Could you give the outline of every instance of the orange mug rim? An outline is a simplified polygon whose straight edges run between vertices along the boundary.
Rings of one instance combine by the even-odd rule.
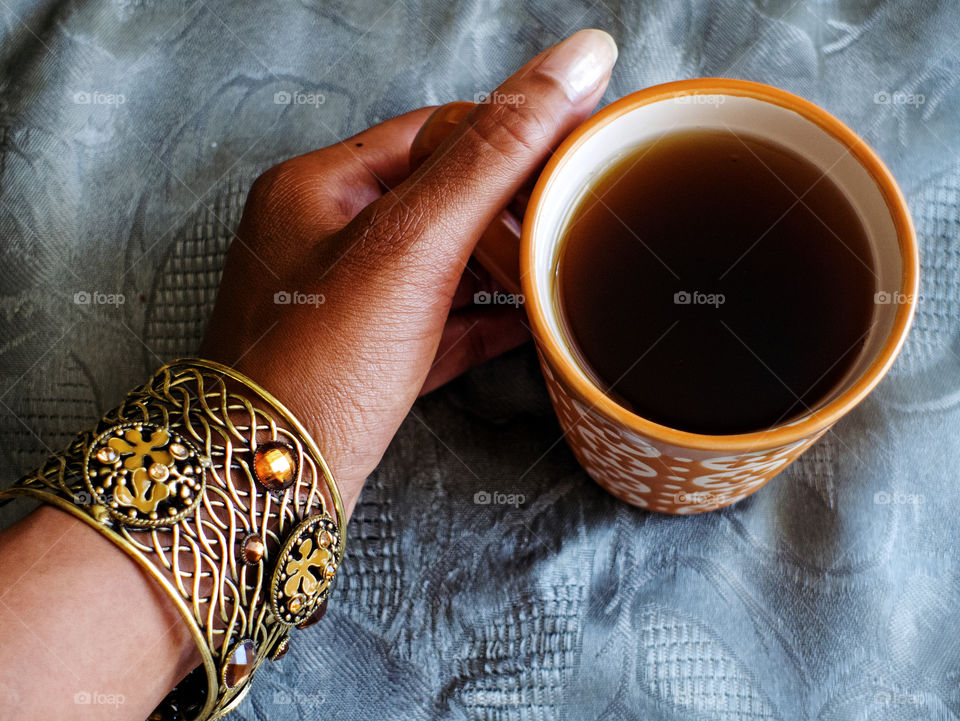
[[[635,92],[610,103],[578,126],[561,144],[546,165],[531,194],[521,232],[520,253],[521,285],[534,335],[542,353],[568,389],[591,409],[636,434],[684,449],[738,452],[772,449],[805,439],[826,429],[861,402],[883,378],[895,360],[906,338],[915,309],[919,274],[918,248],[914,226],[904,197],[892,174],[872,148],[840,120],[810,101],[781,89],[752,81],[722,78],[699,78],[664,83]],[[812,122],[844,145],[872,177],[883,197],[896,229],[902,261],[901,291],[908,301],[898,305],[893,325],[883,346],[869,366],[849,388],[824,406],[787,425],[740,434],[712,435],[680,430],[651,421],[619,405],[592,382],[584,371],[563,352],[560,340],[546,327],[544,306],[552,300],[542,296],[535,281],[533,236],[546,191],[558,167],[593,134],[616,119],[642,106],[674,97],[697,94],[723,95],[754,98],[795,112]]]

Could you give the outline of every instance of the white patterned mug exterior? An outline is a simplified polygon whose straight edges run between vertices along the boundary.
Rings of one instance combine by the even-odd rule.
[[[891,173],[863,140],[830,114],[802,98],[771,86],[740,80],[710,78],[679,81],[641,90],[606,106],[570,134],[547,163],[531,195],[522,226],[507,212],[485,232],[474,254],[508,290],[523,294],[547,387],[567,442],[588,474],[613,495],[636,506],[667,513],[698,513],[729,505],[751,494],[792,462],[875,387],[892,365],[906,337],[916,304],[919,270],[916,236],[906,203]],[[759,136],[791,149],[821,169],[844,193],[860,217],[869,239],[878,278],[873,324],[855,363],[832,391],[813,408],[781,425],[755,432],[727,435],[694,434],[657,424],[622,407],[596,385],[568,341],[553,298],[558,246],[568,215],[594,177],[630,149],[665,132],[693,129],[724,129]],[[471,103],[452,103],[437,109],[421,130],[411,152],[412,162],[422,161],[472,108]]]

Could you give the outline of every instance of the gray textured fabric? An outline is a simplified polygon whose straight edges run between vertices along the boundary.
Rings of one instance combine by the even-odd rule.
[[[582,26],[607,27],[620,41],[621,56],[605,101],[656,82],[702,75],[739,76],[777,84],[821,104],[859,131],[886,159],[908,195],[919,232],[923,263],[922,301],[903,355],[878,391],[773,483],[734,507],[690,519],[652,515],[619,503],[591,484],[563,443],[529,347],[485,366],[417,404],[367,488],[349,529],[349,557],[325,623],[297,635],[288,657],[264,671],[236,719],[724,719],[948,719],[960,714],[960,574],[957,525],[960,409],[960,159],[957,154],[960,11],[954,1],[651,0],[644,2],[438,2],[407,0],[253,3],[134,0],[0,0],[0,434],[5,484],[91,422],[163,361],[195,351],[213,301],[224,253],[252,178],[272,164],[419,105],[474,98],[537,50]],[[476,505],[475,493],[494,490],[524,494],[521,507]],[[323,104],[277,104],[276,92],[321,93]],[[125,295],[123,305],[74,302],[82,292]]]

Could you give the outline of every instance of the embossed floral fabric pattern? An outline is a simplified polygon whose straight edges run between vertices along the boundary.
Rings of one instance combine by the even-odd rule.
[[[588,479],[562,440],[531,347],[487,365],[418,403],[362,496],[348,531],[348,554],[325,622],[297,635],[287,656],[265,672],[235,716],[238,721],[312,719],[471,719],[495,721],[621,719],[952,719],[960,715],[960,530],[957,526],[960,408],[960,90],[960,11],[953,0],[817,0],[564,1],[310,0],[265,5],[236,1],[2,0],[0,8],[0,442],[5,484],[85,428],[164,361],[195,352],[214,298],[223,259],[252,179],[269,165],[420,105],[475,97],[544,45],[586,25],[604,27],[617,36],[622,52],[606,100],[657,82],[704,75],[736,76],[773,83],[817,101],[859,131],[892,167],[912,206],[921,245],[922,299],[902,357],[877,391],[779,477],[733,507],[693,517],[654,515],[616,501]]]

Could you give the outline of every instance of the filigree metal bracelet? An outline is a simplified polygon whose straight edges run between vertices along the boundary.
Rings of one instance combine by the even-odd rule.
[[[0,503],[14,496],[29,496],[68,511],[110,538],[159,582],[186,621],[204,660],[149,717],[150,721],[219,719],[240,703],[263,659],[275,660],[287,652],[290,630],[311,625],[323,615],[331,585],[343,558],[345,517],[337,486],[315,443],[294,416],[264,389],[232,369],[206,360],[186,359],[165,365],[144,385],[131,391],[119,407],[105,415],[94,432],[81,432],[65,451],[50,456],[43,466],[0,494]]]

